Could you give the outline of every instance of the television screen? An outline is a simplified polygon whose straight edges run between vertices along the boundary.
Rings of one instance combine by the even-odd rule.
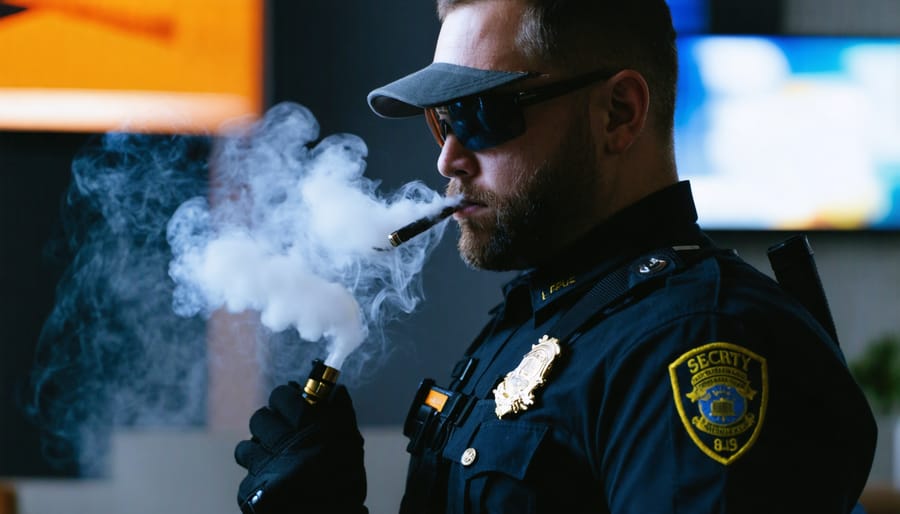
[[[900,228],[900,39],[791,36],[703,36],[679,38],[680,74],[675,132],[676,154],[680,176],[692,181],[701,223],[709,229],[843,230]]]
[[[211,2],[204,0],[153,1],[141,0],[12,0],[0,2],[0,48],[4,49],[0,78],[0,129],[99,132],[116,129],[137,132],[208,132],[217,130],[222,123],[241,117],[258,115],[262,108],[262,66],[263,0],[234,0]]]
[[[709,10],[709,0],[666,0],[670,10],[674,27],[678,34],[692,34],[709,32],[710,27],[709,22],[710,15]]]

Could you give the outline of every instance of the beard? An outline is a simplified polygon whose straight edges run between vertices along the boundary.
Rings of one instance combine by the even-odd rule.
[[[589,213],[591,206],[596,200],[593,195],[599,178],[595,169],[595,154],[585,116],[571,122],[558,148],[547,160],[534,170],[504,170],[500,172],[514,174],[520,178],[512,190],[504,192],[481,191],[459,180],[451,181],[447,187],[447,195],[464,194],[467,201],[487,206],[496,214],[489,218],[465,218],[460,221],[460,233],[458,249],[464,262],[472,268],[497,271],[525,269],[536,265],[556,251],[570,232],[567,227]]]

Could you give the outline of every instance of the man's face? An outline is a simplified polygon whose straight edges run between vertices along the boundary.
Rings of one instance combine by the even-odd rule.
[[[591,172],[593,155],[585,124],[576,121],[564,131],[564,139],[559,147],[542,163],[514,163],[499,170],[495,182],[501,186],[497,189],[488,189],[464,178],[452,179],[447,186],[447,195],[463,194],[467,201],[475,204],[456,215],[461,231],[458,246],[461,255],[467,264],[478,269],[499,270],[520,269],[535,265],[554,248],[558,234],[568,222],[586,214],[580,210],[585,193],[596,185],[595,177]]]
[[[535,265],[569,241],[591,214],[599,181],[594,172],[596,165],[585,93],[580,91],[525,108],[526,133],[500,145],[476,152],[465,148],[452,134],[447,138],[438,161],[439,172],[450,179],[447,194],[463,194],[470,204],[453,215],[460,225],[459,251],[464,260],[472,267],[495,270],[520,269]],[[503,0],[477,2],[456,8],[447,15],[441,29],[434,60],[483,69],[545,72],[551,75],[514,83],[512,89],[521,90],[567,77],[526,58],[518,49],[516,42],[522,11],[520,2]]]

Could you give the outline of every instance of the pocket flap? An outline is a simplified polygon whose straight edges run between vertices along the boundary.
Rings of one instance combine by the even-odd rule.
[[[452,450],[454,455],[444,455],[462,466],[463,475],[468,478],[481,473],[499,472],[518,480],[523,480],[535,454],[548,429],[546,425],[523,422],[489,421],[480,425],[466,448],[457,447]]]

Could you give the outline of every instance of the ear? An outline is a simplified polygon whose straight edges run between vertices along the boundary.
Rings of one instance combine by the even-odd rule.
[[[649,109],[650,98],[649,89],[646,81],[641,74],[633,70],[623,70],[608,80],[605,88],[600,88],[607,92],[599,101],[605,112],[603,130],[605,132],[604,145],[606,151],[613,154],[618,154],[627,151],[636,140],[642,131],[647,121]]]

